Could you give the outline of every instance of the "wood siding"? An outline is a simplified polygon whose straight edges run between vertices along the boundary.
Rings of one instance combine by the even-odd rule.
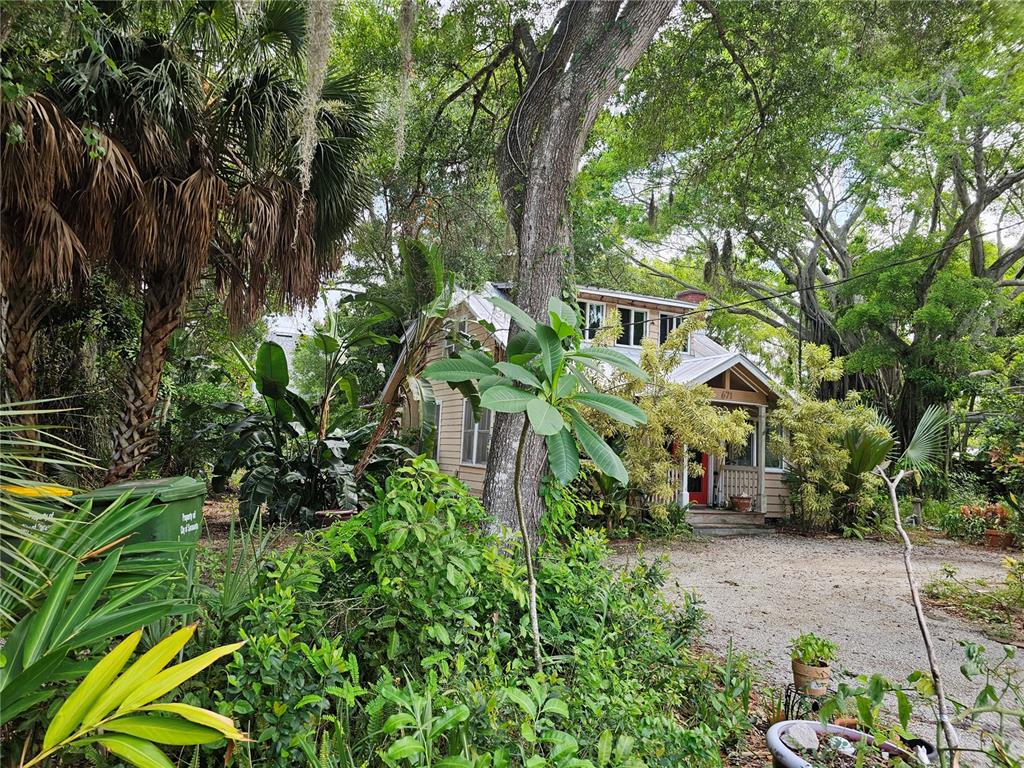
[[[482,496],[486,471],[486,466],[462,463],[462,448],[464,401],[460,393],[441,382],[432,382],[434,393],[441,408],[438,432],[437,462],[441,470],[462,480],[476,497]],[[765,475],[766,517],[780,517],[787,514],[786,496],[788,491],[782,482],[782,472],[769,469]],[[606,313],[617,312],[619,306],[640,308],[649,310],[648,335],[657,341],[659,329],[659,309],[667,314],[674,314],[680,310],[660,308],[653,302],[627,302],[620,299],[602,300],[598,295],[580,294],[583,300],[600,301],[606,305]],[[714,399],[719,405],[736,407],[744,404],[754,406],[774,400],[760,391],[734,390],[729,385],[731,371],[726,371],[726,388],[714,389]],[[468,318],[467,332],[490,351],[494,351],[494,340],[486,330],[475,322],[463,304],[452,312],[452,319]],[[691,354],[698,357],[721,354],[723,349],[702,331],[691,335]],[[720,469],[750,471],[753,487],[745,492],[757,496],[757,468],[727,466]],[[419,421],[418,413],[406,413],[403,420],[405,427],[415,427]],[[444,356],[443,345],[438,344],[428,355],[428,363]],[[674,474],[681,482],[681,471],[677,470]]]
[[[462,439],[464,404],[463,396],[443,382],[432,382],[435,398],[441,405],[440,419],[438,429],[438,440],[437,461],[441,470],[462,480],[467,486],[474,496],[481,497],[483,492],[486,467],[462,463]],[[482,343],[489,351],[493,352],[494,341],[488,332],[475,322],[470,321],[467,325],[467,333]],[[428,354],[428,363],[441,358],[445,355],[443,345],[438,345]],[[468,314],[463,306],[452,313],[455,319],[468,318]]]

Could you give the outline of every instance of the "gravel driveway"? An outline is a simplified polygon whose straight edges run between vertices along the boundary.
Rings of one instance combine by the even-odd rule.
[[[762,677],[779,686],[791,681],[787,646],[791,638],[807,630],[832,639],[840,645],[839,669],[854,675],[877,672],[895,681],[903,681],[910,672],[927,666],[909,595],[900,547],[894,544],[833,538],[816,539],[781,534],[769,536],[728,538],[697,542],[660,542],[646,544],[643,558],[666,556],[669,574],[664,590],[669,599],[678,600],[685,591],[697,590],[709,617],[704,641],[723,652],[731,639],[735,648],[748,654]],[[958,670],[962,660],[959,638],[981,643],[1000,656],[999,644],[985,638],[968,623],[937,610],[929,610],[930,626],[948,696],[972,702],[980,687],[966,680]],[[934,577],[943,563],[955,564],[963,577],[1002,577],[1000,554],[940,541],[915,547],[914,563],[920,585]],[[634,544],[617,544],[614,564],[625,565],[637,559]]]

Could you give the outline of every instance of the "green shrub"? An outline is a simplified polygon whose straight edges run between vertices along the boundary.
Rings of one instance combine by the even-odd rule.
[[[439,471],[433,461],[419,457],[406,467],[396,469],[377,492],[376,501],[354,519],[325,531],[320,538],[325,549],[340,561],[352,560],[326,583],[326,594],[341,599],[351,596],[359,601],[346,609],[350,642],[359,646],[368,664],[402,663],[412,667],[447,665],[460,659],[500,650],[510,639],[503,633],[495,631],[496,618],[509,610],[519,612],[525,603],[522,569],[511,550],[503,550],[498,539],[484,530],[487,515],[479,501],[469,495],[461,482]]]
[[[301,754],[301,737],[318,728],[321,719],[333,706],[333,697],[342,698],[352,705],[364,691],[359,685],[358,665],[354,656],[346,652],[341,642],[324,631],[323,613],[299,599],[292,588],[275,585],[272,592],[260,596],[250,604],[248,614],[241,620],[240,635],[247,644],[235,653],[227,668],[227,687],[219,707],[222,713],[233,716],[258,744],[257,749],[273,757],[272,764],[287,764]]]
[[[396,714],[397,696],[411,708],[416,697],[430,696],[436,712],[465,705],[469,714],[459,729],[468,746],[464,756],[488,754],[495,759],[521,738],[522,695],[507,693],[513,688],[542,701],[554,696],[567,707],[568,721],[543,725],[545,729],[568,729],[567,752],[597,762],[599,741],[623,734],[637,739],[630,753],[636,759],[715,766],[722,745],[735,742],[748,725],[749,674],[736,657],[719,664],[689,650],[703,616],[698,601],[690,596],[679,610],[660,595],[665,574],[659,564],[642,564],[624,573],[613,572],[604,563],[610,551],[603,533],[578,528],[565,542],[550,538],[538,552],[538,599],[549,689],[525,672],[533,667],[522,574],[514,542],[503,542],[485,529],[487,514],[460,482],[438,471],[434,462],[421,458],[396,471],[378,493],[377,500],[353,520],[337,525],[317,537],[326,555],[339,566],[324,576],[323,595],[346,605],[341,619],[366,680],[382,669],[403,670],[402,694],[381,687],[366,706],[368,721]],[[559,764],[533,724],[538,739],[506,753],[515,762],[539,753],[547,763]]]
[[[257,764],[269,766],[383,766],[413,768],[448,760],[451,768],[631,768],[659,765],[719,766],[721,749],[738,742],[748,725],[750,678],[742,659],[711,660],[690,648],[704,615],[697,598],[688,596],[679,609],[661,597],[665,571],[655,562],[617,573],[604,564],[610,550],[602,533],[585,529],[568,532],[565,542],[550,538],[538,552],[538,590],[546,674],[535,677],[521,561],[515,541],[504,541],[488,529],[489,517],[461,482],[439,471],[435,463],[422,457],[395,471],[363,512],[326,530],[308,533],[302,547],[266,556],[253,566],[252,581],[264,590],[238,615],[215,603],[203,609],[224,626],[248,641],[226,668],[223,681],[213,674],[190,692],[201,703],[211,699],[223,712],[233,714],[258,742],[238,747]],[[203,758],[210,768],[217,763],[212,752]]]
[[[984,518],[979,516],[964,513],[961,506],[945,502],[929,501],[925,506],[924,514],[926,520],[931,520],[951,538],[970,543],[980,543],[984,537],[984,532],[987,526]]]

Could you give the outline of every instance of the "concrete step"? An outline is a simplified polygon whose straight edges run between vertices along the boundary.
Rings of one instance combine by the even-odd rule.
[[[771,536],[776,534],[775,528],[757,525],[706,525],[698,526],[694,525],[694,530],[697,535],[711,537],[759,536]]]
[[[742,513],[734,511],[710,509],[706,510],[689,510],[686,520],[694,527],[708,525],[753,525],[760,526],[764,524],[764,515],[754,512]]]

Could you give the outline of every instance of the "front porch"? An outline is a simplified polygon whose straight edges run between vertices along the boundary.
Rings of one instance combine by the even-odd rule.
[[[778,395],[770,381],[740,354],[722,360],[717,366],[708,368],[693,377],[692,382],[706,385],[712,389],[712,402],[722,407],[745,410],[753,429],[744,445],[725,446],[718,456],[693,451],[687,446],[680,446],[680,464],[670,472],[670,483],[678,490],[674,500],[681,506],[691,505],[688,519],[698,531],[712,534],[751,533],[758,529],[767,531],[765,520],[784,516],[787,491],[782,482],[782,461],[768,449],[768,409],[778,401]],[[742,512],[735,509],[731,499],[743,496],[751,498],[750,511]],[[700,471],[692,466],[693,461],[700,464]]]

